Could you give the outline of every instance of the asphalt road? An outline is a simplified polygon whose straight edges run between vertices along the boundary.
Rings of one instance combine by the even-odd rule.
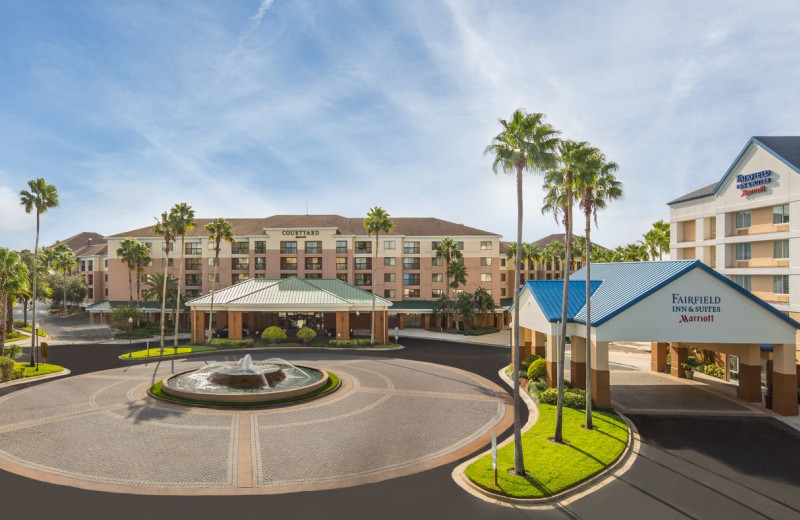
[[[599,519],[716,518],[735,519],[760,518],[800,518],[800,433],[770,418],[671,416],[631,416],[642,436],[642,452],[630,470],[605,488],[565,506],[549,510],[522,510],[488,504],[462,491],[449,476],[457,462],[418,474],[362,486],[334,490],[280,495],[227,497],[145,496],[104,493],[48,484],[0,471],[0,489],[6,498],[1,511],[10,518],[151,519],[287,518],[434,518],[481,519],[544,518]],[[508,362],[506,349],[421,340],[406,340],[405,350],[370,354],[381,357],[396,357],[449,365],[473,372],[500,384],[496,371]],[[99,345],[66,345],[52,348],[50,362],[68,366],[76,374],[124,365],[116,356],[127,351],[127,347]]]

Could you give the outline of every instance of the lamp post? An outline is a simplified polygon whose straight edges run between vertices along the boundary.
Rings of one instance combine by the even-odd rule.
[[[132,332],[133,318],[129,316],[128,320],[129,328],[129,358],[133,357],[132,356]]]

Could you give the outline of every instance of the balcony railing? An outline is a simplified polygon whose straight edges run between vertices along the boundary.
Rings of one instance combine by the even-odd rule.
[[[420,254],[420,250],[419,246],[413,247],[408,246],[404,246],[403,250],[404,254]]]
[[[257,246],[254,248],[254,252],[257,254],[265,254],[266,252],[266,247],[264,246]]]
[[[198,255],[202,254],[202,250],[200,246],[194,247],[186,246],[185,250],[185,254],[190,255]]]
[[[358,254],[371,254],[372,250],[371,246],[369,247],[356,247],[355,249],[355,253]]]
[[[295,246],[293,247],[281,247],[280,249],[280,253],[283,254],[297,254],[297,247]]]
[[[244,271],[249,270],[249,263],[247,262],[237,262],[232,264],[232,269],[238,271]]]
[[[249,246],[243,246],[245,247],[239,246],[233,246],[232,249],[232,254],[249,254]]]
[[[199,275],[187,275],[186,278],[186,285],[189,286],[198,286],[202,285],[202,277]]]
[[[305,263],[305,269],[308,270],[321,270],[322,268],[322,264],[320,263]]]
[[[255,269],[258,270],[266,270],[266,263],[265,261],[259,262],[257,261],[255,264]]]
[[[297,270],[297,264],[295,263],[287,263],[281,262],[280,265],[280,269],[283,270]]]
[[[355,286],[363,287],[364,286],[369,286],[373,285],[371,279],[356,279],[355,282]]]
[[[306,254],[321,254],[322,252],[322,247],[320,246],[309,246],[307,244],[305,250]]]
[[[347,248],[346,246],[342,247],[338,246],[336,248],[336,253],[339,254],[346,254],[347,252]]]

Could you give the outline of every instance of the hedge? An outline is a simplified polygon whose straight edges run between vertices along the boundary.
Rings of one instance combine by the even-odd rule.
[[[286,333],[279,327],[275,326],[271,326],[265,330],[262,334],[262,339],[267,340],[270,344],[274,344],[281,341],[286,341],[287,337]]]
[[[253,346],[254,342],[253,338],[241,339],[214,338],[210,340],[209,344],[213,346],[227,349],[228,348],[244,348]]]
[[[527,373],[527,377],[531,380],[540,379],[546,376],[547,370],[547,363],[545,359],[540,358],[533,361],[528,368]]]
[[[0,357],[0,382],[6,382],[15,379],[21,379],[24,375],[24,368],[22,365],[15,363],[12,359]]]

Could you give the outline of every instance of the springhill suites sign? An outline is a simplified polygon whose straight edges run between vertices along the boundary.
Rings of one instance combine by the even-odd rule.
[[[753,173],[741,175],[737,175],[736,181],[737,183],[736,188],[742,190],[742,197],[746,197],[758,193],[765,192],[767,184],[771,183],[771,170],[765,170]]]
[[[678,315],[678,323],[692,323],[701,322],[706,323],[715,321],[715,316],[721,312],[721,305],[722,299],[720,296],[700,295],[684,295],[677,293],[671,293],[672,312]]]

